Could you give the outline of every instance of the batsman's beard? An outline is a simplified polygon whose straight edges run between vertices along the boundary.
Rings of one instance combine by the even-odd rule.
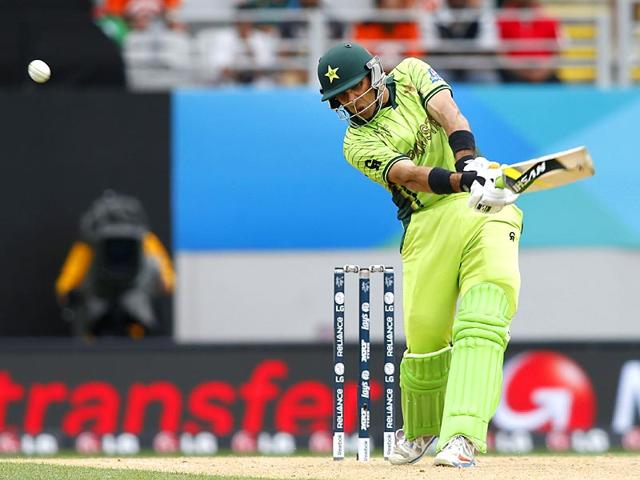
[[[381,108],[384,96],[385,87],[383,83],[380,87],[375,87],[372,85],[363,93],[351,101],[338,107],[336,111],[340,119],[349,121],[352,126],[360,126],[371,122]],[[358,109],[357,102],[374,89],[377,90],[375,98],[362,109]],[[361,123],[353,121],[354,117],[360,119]],[[372,110],[370,115],[366,115],[370,109]]]

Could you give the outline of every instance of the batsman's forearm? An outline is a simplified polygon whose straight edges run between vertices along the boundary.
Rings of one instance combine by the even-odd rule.
[[[476,177],[476,172],[470,172],[456,173],[440,168],[421,167],[419,176],[408,179],[402,185],[413,191],[419,191],[438,194],[446,194],[459,193],[465,191],[469,191],[471,185]]]
[[[461,172],[463,171],[467,163],[475,158],[476,152],[475,138],[472,132],[468,130],[456,130],[448,136],[449,144],[454,154],[456,171]]]
[[[467,172],[453,173],[451,182],[454,186],[456,193],[463,192],[469,192],[473,183],[477,178],[477,172],[473,171],[469,171]]]
[[[401,161],[392,166],[388,175],[388,181],[392,184],[400,185],[414,192],[423,192],[439,194],[445,194],[458,193],[464,191],[469,191],[471,185],[478,175],[475,171],[461,172],[452,172],[443,168],[435,167],[419,166],[408,160]]]

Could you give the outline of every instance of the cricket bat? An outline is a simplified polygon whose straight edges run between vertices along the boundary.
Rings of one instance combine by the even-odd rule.
[[[562,186],[594,175],[595,171],[592,159],[586,147],[583,146],[551,154],[502,167],[502,177],[497,178],[496,187],[507,188],[516,193],[532,192]]]

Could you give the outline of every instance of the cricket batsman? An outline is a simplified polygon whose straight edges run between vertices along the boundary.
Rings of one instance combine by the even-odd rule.
[[[387,75],[377,57],[355,43],[342,43],[328,50],[319,60],[318,71],[322,97],[349,125],[344,138],[343,151],[348,162],[366,176],[389,191],[404,227],[402,246],[404,323],[407,345],[400,367],[403,428],[396,433],[396,446],[389,460],[394,465],[416,463],[432,444],[436,444],[435,465],[465,467],[474,466],[476,453],[486,451],[487,428],[501,395],[503,355],[508,343],[510,322],[516,310],[519,290],[518,246],[522,227],[522,213],[514,204],[517,194],[494,186],[501,170],[484,158],[476,156],[476,143],[469,124],[453,100],[451,88],[427,63],[415,58],[406,58]]]

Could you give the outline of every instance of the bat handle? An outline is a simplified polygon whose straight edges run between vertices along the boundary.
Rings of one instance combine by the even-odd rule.
[[[495,184],[497,188],[505,188],[506,186],[504,179],[504,174],[496,178],[496,182]],[[501,167],[500,163],[494,162],[490,162],[489,168],[494,169],[500,169]]]

